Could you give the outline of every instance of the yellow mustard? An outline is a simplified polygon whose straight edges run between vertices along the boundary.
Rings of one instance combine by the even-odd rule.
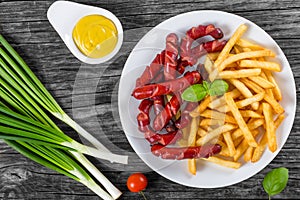
[[[109,19],[101,15],[89,15],[80,19],[77,23],[73,30],[73,39],[76,45],[81,52],[85,55],[91,58],[100,58],[105,56],[112,52],[116,45],[118,40],[118,32],[116,27],[114,23]]]

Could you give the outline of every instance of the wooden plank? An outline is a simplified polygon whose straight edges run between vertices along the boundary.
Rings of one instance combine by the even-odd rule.
[[[295,78],[298,95],[300,92],[300,70],[299,66],[300,44],[299,38],[300,26],[300,1],[284,0],[280,1],[272,0],[209,1],[205,0],[196,2],[189,0],[176,1],[172,0],[160,1],[156,0],[146,1],[148,0],[132,1],[127,0],[103,1],[76,1],[87,4],[102,7],[112,11],[122,22],[125,32],[125,38],[118,62],[98,67],[83,65],[72,56],[59,37],[47,20],[46,11],[53,1],[6,1],[0,0],[0,31],[13,45],[57,100],[64,110],[71,115],[84,127],[95,134],[98,139],[106,141],[112,150],[116,152],[128,151],[134,154],[121,128],[120,119],[113,114],[118,115],[117,105],[111,106],[113,89],[120,77],[124,63],[131,50],[139,39],[152,27],[170,17],[189,11],[211,9],[227,11],[244,17],[252,21],[261,27],[275,39],[286,55],[291,65]],[[151,171],[136,155],[131,157],[130,164],[126,167],[118,165],[112,168],[109,163],[101,162],[96,159],[90,159],[119,188],[124,192],[122,199],[141,199],[140,194],[130,193],[126,187],[126,179],[133,171],[144,171],[149,180],[149,185],[145,193],[148,199],[229,199],[233,197],[240,199],[248,198],[255,199],[268,199],[261,185],[264,175],[273,168],[284,166],[289,168],[290,177],[288,187],[276,198],[283,199],[296,199],[300,196],[299,183],[300,179],[299,174],[300,158],[299,154],[300,132],[300,102],[298,97],[296,120],[291,133],[283,149],[273,161],[263,170],[251,178],[238,184],[224,188],[210,189],[189,188],[172,182]],[[16,152],[0,141],[0,199],[78,199],[83,200],[98,199],[96,195],[81,184],[32,162]],[[58,123],[60,127],[73,138],[79,139],[76,133],[62,123]],[[84,70],[84,76],[76,78],[78,70]],[[91,88],[91,84],[97,86],[96,92]],[[81,86],[74,90],[74,83]],[[98,73],[105,68],[105,73]],[[132,29],[139,27],[138,31]],[[101,84],[97,85],[98,80]]]

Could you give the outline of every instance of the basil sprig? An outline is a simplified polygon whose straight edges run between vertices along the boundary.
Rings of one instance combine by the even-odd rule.
[[[195,102],[201,101],[204,97],[208,95],[213,96],[217,96],[222,95],[227,92],[228,88],[228,85],[226,81],[222,80],[216,80],[211,83],[205,81],[204,80],[202,84],[196,84],[189,87],[182,93],[182,99],[186,101]]]
[[[283,167],[278,168],[274,169],[267,174],[264,179],[262,184],[264,189],[268,194],[270,200],[270,197],[280,193],[286,187],[288,180],[289,175],[288,174],[288,169]]]

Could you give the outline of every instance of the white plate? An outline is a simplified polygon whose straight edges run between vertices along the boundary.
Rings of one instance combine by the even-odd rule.
[[[138,43],[129,56],[124,68],[120,82],[119,89],[119,111],[122,125],[126,134],[128,140],[132,147],[144,162],[156,172],[170,180],[183,185],[201,188],[212,188],[228,186],[245,180],[259,172],[271,162],[282,148],[288,137],[292,127],[294,119],[296,106],[296,92],[294,78],[289,64],[283,52],[273,39],[257,25],[248,20],[233,14],[217,11],[196,11],[178,15],[167,20],[158,25],[146,34]],[[137,108],[140,101],[135,100],[131,95],[134,88],[136,79],[155,56],[158,53],[164,48],[166,35],[171,32],[179,33],[184,33],[190,28],[202,24],[209,24],[211,23],[222,29],[226,39],[231,36],[238,26],[243,23],[247,24],[249,29],[243,37],[251,39],[277,53],[277,61],[282,65],[282,72],[274,74],[276,80],[279,84],[283,97],[281,104],[285,110],[285,119],[277,131],[278,145],[278,149],[274,154],[267,150],[265,151],[260,161],[256,163],[246,163],[238,170],[223,167],[215,164],[202,161],[198,166],[197,174],[194,176],[189,173],[187,169],[187,161],[169,161],[153,156],[150,151],[150,146],[147,141],[143,138],[143,134],[138,131],[137,127],[136,116],[138,112]]]
[[[54,28],[62,39],[73,55],[81,61],[85,63],[92,64],[96,64],[103,63],[109,60],[115,56],[118,52],[121,47],[123,40],[123,31],[122,26],[118,18],[113,14],[109,11],[102,8],[91,6],[86,5],[68,1],[55,1],[49,8],[47,12],[47,16],[49,21]],[[81,52],[77,47],[73,39],[72,34],[74,28],[78,21],[83,17],[90,15],[95,15],[93,14],[101,15],[113,21],[117,29],[118,33],[118,41],[113,51],[109,54],[103,57],[99,58],[92,58],[88,57]]]

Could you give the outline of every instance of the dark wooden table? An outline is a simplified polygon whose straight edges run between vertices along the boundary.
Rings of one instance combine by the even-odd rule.
[[[91,66],[83,64],[73,57],[57,34],[48,22],[46,15],[47,10],[53,1],[12,1],[0,0],[0,31],[17,50],[57,100],[64,110],[71,115],[84,127],[91,132],[98,133],[96,137],[101,140],[107,138],[111,141],[110,145],[114,151],[129,152],[132,162],[126,167],[116,165],[112,167],[107,163],[92,159],[93,163],[124,193],[121,199],[142,199],[141,195],[130,193],[126,187],[126,179],[133,171],[144,171],[149,180],[149,185],[145,193],[148,199],[268,199],[261,185],[264,175],[273,168],[284,166],[288,168],[290,176],[287,188],[279,195],[275,196],[274,199],[300,199],[300,154],[299,150],[300,138],[300,116],[297,111],[293,128],[287,142],[276,158],[264,169],[254,176],[240,183],[228,187],[215,189],[199,189],[186,187],[172,182],[152,171],[135,156],[123,133],[118,115],[116,89],[123,66],[131,50],[139,39],[152,27],[165,20],[178,14],[190,11],[210,9],[226,11],[242,16],[254,22],[271,35],[283,50],[289,61],[293,71],[297,87],[297,94],[299,93],[300,75],[300,65],[299,61],[300,51],[300,1],[292,0],[262,0],[216,1],[168,0],[164,1],[150,0],[129,1],[119,0],[112,1],[106,0],[98,1],[94,0],[78,1],[87,4],[102,7],[111,11],[119,18],[125,31],[125,38],[123,46],[116,59],[104,65],[96,66]],[[0,141],[0,199],[76,199],[85,200],[98,199],[98,197],[83,185],[53,171],[45,168],[25,158],[7,146],[4,142]],[[64,125],[59,123],[63,130],[75,137],[74,133]]]

